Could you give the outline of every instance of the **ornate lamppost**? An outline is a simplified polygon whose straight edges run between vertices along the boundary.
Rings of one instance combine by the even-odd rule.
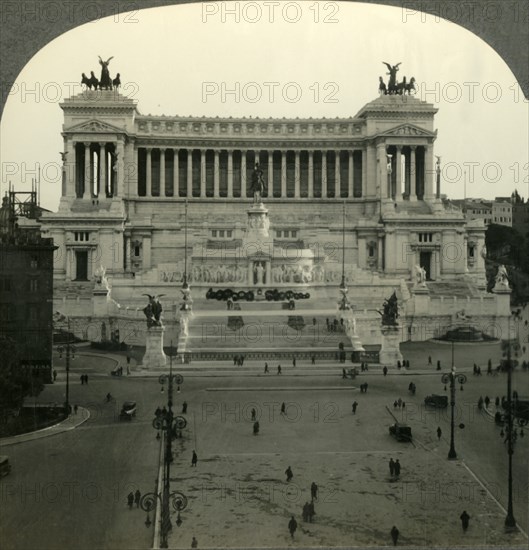
[[[169,375],[160,375],[159,382],[162,386],[162,394],[166,381],[168,385],[168,392],[167,409],[162,413],[157,414],[153,421],[153,426],[158,432],[162,432],[165,438],[162,443],[164,448],[163,455],[163,485],[161,493],[148,493],[144,495],[140,502],[142,509],[147,512],[146,526],[150,525],[149,513],[155,506],[159,498],[161,505],[161,548],[168,548],[168,535],[172,528],[170,517],[170,511],[171,507],[178,513],[176,523],[178,527],[182,523],[180,512],[187,507],[187,499],[182,492],[170,492],[170,471],[173,460],[172,449],[172,438],[178,436],[180,432],[188,424],[183,416],[175,416],[172,409],[173,405],[174,382],[178,389],[183,382],[183,377],[179,374],[172,374],[172,362],[174,354],[174,349],[171,341],[171,349],[169,354],[170,362],[170,370]]]
[[[463,390],[463,385],[466,383],[467,379],[466,375],[460,373],[456,373],[456,368],[453,361],[453,349],[454,343],[452,340],[452,363],[451,372],[443,374],[441,379],[443,384],[445,384],[445,390],[448,383],[450,386],[450,395],[451,417],[451,427],[450,448],[448,454],[448,459],[452,460],[457,458],[457,454],[455,449],[454,436],[455,420],[454,416],[455,400],[456,382],[460,384],[460,389]]]
[[[62,358],[63,353],[65,353],[66,383],[66,387],[65,402],[64,407],[67,415],[70,416],[69,389],[69,381],[70,359],[75,359],[75,353],[76,349],[74,345],[70,342],[70,320],[68,316],[67,321],[67,342],[56,347],[59,354],[59,358]],[[61,315],[61,321],[65,317]]]
[[[513,495],[512,486],[513,482],[512,473],[512,457],[514,453],[514,447],[517,436],[517,431],[514,425],[515,421],[522,429],[521,433],[523,436],[523,426],[527,425],[527,420],[523,418],[515,418],[515,408],[512,396],[512,377],[513,363],[511,353],[512,345],[510,339],[510,317],[509,319],[509,340],[502,342],[503,355],[506,359],[505,366],[507,370],[507,390],[506,413],[506,425],[499,434],[507,444],[508,462],[508,504],[507,513],[504,524],[507,530],[511,530],[516,529],[516,522],[513,510]],[[514,354],[517,358],[519,345],[517,341],[514,347]]]

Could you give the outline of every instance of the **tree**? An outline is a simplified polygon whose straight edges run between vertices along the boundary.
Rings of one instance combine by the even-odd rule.
[[[34,376],[30,369],[21,367],[16,343],[10,337],[0,336],[0,348],[2,351],[2,357],[0,361],[0,421],[5,425],[10,415],[17,414],[24,402],[25,397],[30,396],[38,396],[45,386],[39,376]]]

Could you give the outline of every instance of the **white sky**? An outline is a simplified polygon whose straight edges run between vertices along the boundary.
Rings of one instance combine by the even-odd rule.
[[[378,76],[388,77],[382,61],[401,64],[398,78],[415,76],[419,86],[419,96],[440,108],[435,122],[439,132],[434,153],[442,156],[444,183],[441,191],[453,198],[463,198],[466,179],[466,196],[490,198],[508,195],[517,187],[521,195],[528,197],[529,107],[510,69],[492,48],[461,27],[430,15],[408,14],[399,8],[361,4],[300,2],[281,3],[273,9],[260,3],[261,18],[255,2],[228,2],[154,8],[111,17],[76,28],[49,43],[22,70],[6,104],[0,127],[1,188],[3,194],[10,179],[19,190],[29,190],[37,162],[41,167],[41,205],[56,211],[60,194],[60,164],[62,113],[58,103],[73,92],[80,92],[81,72],[100,74],[98,54],[105,59],[114,56],[110,64],[111,77],[120,72],[124,94],[138,100],[139,111],[144,114],[274,117],[353,117],[365,103],[377,98]],[[241,92],[238,100],[232,95],[221,98],[221,88],[234,89],[238,82]],[[203,98],[204,82],[220,91]],[[237,10],[239,22],[231,15],[222,14],[225,9]],[[271,82],[276,82],[273,101],[270,97]],[[259,100],[253,101],[258,89],[262,94]],[[283,90],[290,96],[290,102],[283,97]],[[324,100],[330,95],[334,102]]]

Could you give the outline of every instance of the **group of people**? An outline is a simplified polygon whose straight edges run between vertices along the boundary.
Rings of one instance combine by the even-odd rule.
[[[463,531],[466,532],[469,526],[470,516],[465,509],[460,516]],[[394,525],[391,530],[390,533],[394,546],[397,545],[400,533],[399,529]]]
[[[233,360],[233,364],[239,366],[243,366],[244,362],[245,359],[243,355],[234,355]]]
[[[329,318],[326,318],[326,327],[328,332],[337,332],[340,330],[344,331],[343,330],[343,326],[344,322],[342,317],[339,322],[336,318],[332,321],[329,320]]]
[[[401,408],[405,408],[405,403],[400,397],[396,400],[395,400],[393,405],[394,407],[394,409]]]
[[[86,374],[82,374],[80,377],[81,385],[89,384],[88,383],[88,375]]]
[[[302,517],[304,522],[312,523],[315,515],[316,515],[315,510],[314,501],[318,499],[318,485],[314,482],[312,482],[310,490],[311,490],[311,501],[306,501],[302,509]],[[291,516],[288,525],[288,529],[292,539],[293,538],[298,526],[297,522],[294,516]],[[291,480],[293,476],[290,466],[286,469],[287,477],[287,481]]]
[[[389,466],[390,476],[393,478],[400,478],[401,466],[399,459],[394,460],[393,458],[390,458],[389,462]]]
[[[140,506],[141,497],[141,493],[138,488],[134,493],[132,491],[128,494],[127,498],[127,502],[130,510],[131,509],[132,509],[134,503],[135,503],[137,508],[141,507]]]
[[[405,359],[403,359],[402,363],[399,359],[397,362],[397,369],[405,368],[408,369],[410,368],[410,364],[409,360]]]

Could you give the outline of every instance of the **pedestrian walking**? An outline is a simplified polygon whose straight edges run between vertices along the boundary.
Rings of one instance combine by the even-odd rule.
[[[437,360],[437,370],[441,370],[441,361],[439,360]]]
[[[356,411],[358,404],[355,400],[352,405],[352,410],[353,414],[356,414]]]
[[[395,400],[393,406],[394,404],[394,408],[395,410],[398,406],[398,402],[399,401]]]
[[[387,366],[384,366],[383,369],[383,375],[386,376],[388,372]]]
[[[315,363],[315,355],[313,354],[311,360],[313,366]]]
[[[346,379],[346,377],[347,377],[345,368],[343,368],[342,371],[342,379]]]
[[[294,534],[297,529],[297,522],[294,517],[295,516],[292,516],[288,524],[288,528],[292,539],[293,537],[294,539]]]
[[[127,354],[126,357],[126,361],[127,365],[130,365],[131,358],[129,354]]]
[[[84,375],[81,375],[80,377],[81,385],[84,385]]]
[[[187,413],[187,409],[188,405],[186,401],[184,401],[182,405],[182,414],[186,414]]]
[[[460,516],[460,517],[462,524],[463,532],[464,530],[465,533],[469,526],[469,522],[470,518],[469,514],[465,511],[464,510]]]
[[[314,482],[312,482],[311,487],[311,498],[312,500],[317,499],[318,487],[316,483]]]
[[[127,375],[130,375],[130,367],[127,363]]]
[[[293,473],[291,468],[289,465],[288,467],[285,471],[285,473],[287,477],[286,481],[289,482],[291,481],[293,477]]]
[[[53,371],[53,381],[55,382],[57,378],[57,372],[55,368]]]
[[[500,400],[498,396],[495,399],[495,404],[496,408],[498,408],[500,403]]]
[[[399,461],[399,459],[398,459],[395,461],[394,468],[395,477],[399,478],[401,470],[401,465]]]
[[[140,504],[141,497],[141,493],[138,488],[135,492],[134,496],[134,500],[136,504],[136,507],[139,508]]]
[[[252,421],[256,421],[256,409],[254,408],[252,408],[251,413],[251,419]]]
[[[198,548],[198,543],[197,539],[193,536],[191,544],[191,548],[194,549]]]
[[[400,370],[402,366],[401,363],[401,362],[399,359],[397,362],[397,368]]]
[[[437,435],[439,442],[440,440],[442,435],[442,431],[440,426],[438,426],[437,429]]]
[[[281,405],[281,410],[280,414],[283,415],[287,414],[286,413],[286,405],[284,401]]]
[[[428,365],[432,365],[432,359],[430,355],[428,358]]]
[[[296,358],[294,357],[292,361],[293,366],[295,369],[296,365]]]
[[[197,454],[195,450],[193,450],[192,459],[192,467],[196,467],[197,466],[198,458]]]
[[[277,375],[280,375],[281,373],[281,365],[278,365],[277,370]]]
[[[393,459],[394,458],[390,458],[389,464],[389,468],[391,477],[395,476],[394,475],[395,469],[395,463]]]
[[[310,523],[312,523],[315,512],[314,501],[312,501],[309,503],[308,512],[308,518]]]
[[[265,362],[264,369],[264,373],[266,373],[264,374],[269,373],[268,363]]]
[[[132,508],[134,501],[134,496],[133,492],[130,492],[127,497],[127,500],[129,508],[130,509]]]
[[[392,528],[390,533],[394,546],[396,546],[398,541],[399,535],[400,533],[397,527],[394,525]]]
[[[238,364],[238,356],[236,355],[234,355],[233,360],[233,364],[234,366]]]
[[[74,414],[77,415],[78,410],[78,406],[76,403],[74,406]]]
[[[304,522],[307,522],[309,519],[309,503],[307,502],[305,502],[304,506],[303,504],[302,517]]]
[[[256,435],[259,433],[260,426],[258,421],[256,421],[253,425],[253,434]]]
[[[398,407],[400,408],[402,405],[402,399],[400,398],[398,398]]]
[[[401,406],[403,408],[405,408],[405,403],[406,402],[402,401]]]
[[[316,318],[313,318],[312,321],[313,326],[316,326],[317,322]]]
[[[490,403],[490,399],[487,394],[487,396],[485,396],[484,400],[486,408],[487,406],[487,409]]]

